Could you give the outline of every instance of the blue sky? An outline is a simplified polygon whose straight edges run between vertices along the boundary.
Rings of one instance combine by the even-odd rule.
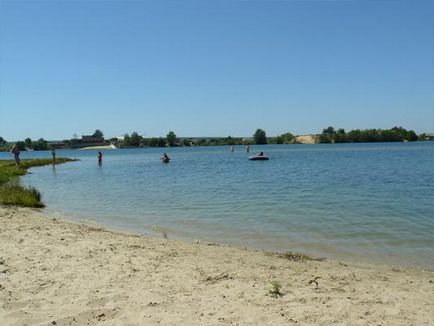
[[[93,132],[98,127],[109,137],[135,131],[148,136],[164,136],[171,129],[179,136],[251,136],[257,128],[264,128],[270,136],[290,131],[295,134],[318,133],[329,125],[346,128],[387,128],[399,125],[420,132],[434,132],[433,80],[433,6],[430,1],[344,1],[209,1],[6,1],[0,2],[0,136],[8,140],[31,138],[61,139]]]

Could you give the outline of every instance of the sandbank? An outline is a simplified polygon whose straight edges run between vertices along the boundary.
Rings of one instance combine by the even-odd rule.
[[[79,150],[110,150],[115,149],[117,148],[113,145],[102,145],[98,146],[91,146],[79,148]]]
[[[294,261],[264,252],[206,243],[191,243],[161,238],[142,237],[55,219],[36,209],[0,207],[0,325],[308,325],[433,325],[433,286],[434,272],[424,269],[313,260]],[[273,280],[281,285],[281,295],[272,296],[270,290]]]

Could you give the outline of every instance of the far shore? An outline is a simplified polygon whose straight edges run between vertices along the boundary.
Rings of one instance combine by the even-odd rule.
[[[93,146],[78,148],[78,150],[109,150],[116,149],[116,147],[112,145],[104,145],[100,146]]]
[[[85,324],[136,325],[294,325],[433,325],[434,271],[415,268],[351,263],[329,260],[316,260],[300,254],[289,253],[281,255],[209,243],[196,243],[132,235],[91,226],[54,219],[37,209],[0,206],[0,219],[2,226],[0,230],[0,325],[81,325]]]

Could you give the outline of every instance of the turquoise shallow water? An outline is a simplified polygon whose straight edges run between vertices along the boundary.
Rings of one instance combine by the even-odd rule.
[[[252,151],[263,151],[270,157],[270,161],[249,161],[242,147],[237,147],[231,154],[228,147],[165,148],[172,158],[170,165],[158,162],[163,149],[132,149],[105,151],[103,167],[97,166],[96,151],[58,151],[58,155],[79,158],[80,162],[31,169],[31,174],[22,178],[22,182],[36,187],[43,193],[43,199],[51,213],[64,214],[69,218],[91,220],[109,227],[145,234],[162,235],[164,231],[170,237],[220,242],[270,250],[295,250],[319,256],[349,260],[423,266],[434,270],[434,142],[418,143],[393,143],[314,145],[282,145],[254,146]],[[49,157],[49,152],[23,152],[22,157]],[[9,157],[8,153],[2,153],[0,157]]]

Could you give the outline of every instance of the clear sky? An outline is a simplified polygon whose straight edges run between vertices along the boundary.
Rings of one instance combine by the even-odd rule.
[[[251,0],[237,1],[218,0],[174,1],[18,1],[0,0],[0,136],[8,140],[30,138],[63,139],[101,129],[107,137],[136,131],[145,136],[164,136],[171,129],[179,136],[251,136],[257,128],[262,128],[271,136],[290,131],[295,134],[318,133],[330,125],[347,129],[364,128],[388,128],[398,125],[420,132],[434,132],[433,69],[433,3],[423,0],[295,1]]]

